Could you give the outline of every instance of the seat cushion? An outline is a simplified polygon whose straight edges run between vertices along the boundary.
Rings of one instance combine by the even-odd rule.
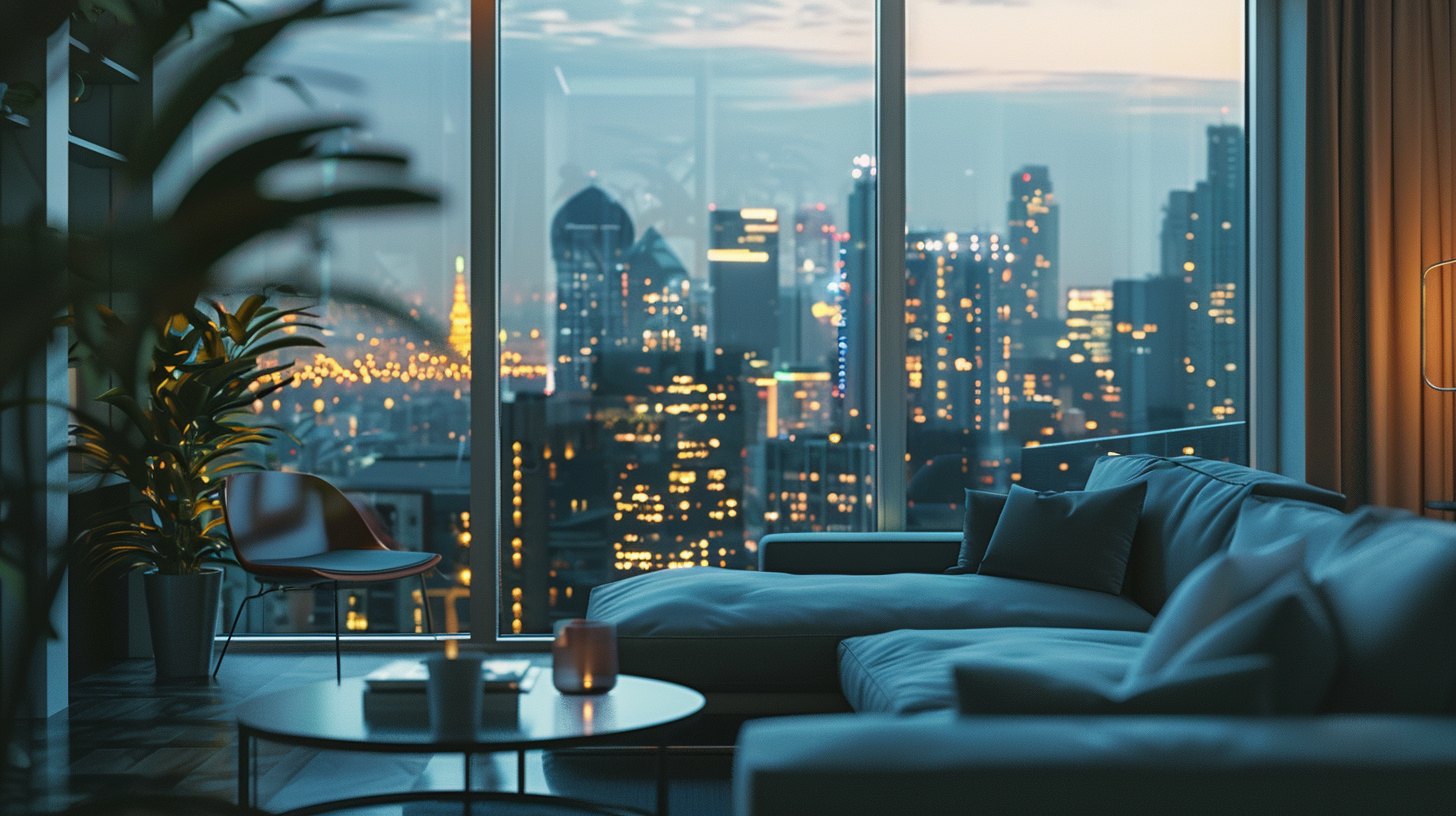
[[[989,576],[922,574],[862,575],[797,575],[704,568],[657,571],[592,589],[587,617],[613,622],[618,628],[621,671],[684,683],[702,691],[837,691],[839,687],[837,646],[845,638],[908,629],[976,629],[1012,626],[1029,626],[1146,631],[1153,617],[1124,597],[1082,589]]]
[[[342,575],[355,574],[363,576],[412,568],[426,564],[436,557],[434,553],[376,549],[362,550],[337,550],[300,557],[265,559],[251,562],[254,566],[262,568],[275,567],[314,570],[322,573]]]
[[[1095,677],[1111,686],[1121,681],[1147,635],[1129,631],[1058,628],[1010,627],[973,630],[905,630],[843,640],[839,648],[840,683],[851,707],[860,712],[912,713],[957,708],[957,695],[952,667],[989,658],[1014,665],[1054,665],[1076,675]]]

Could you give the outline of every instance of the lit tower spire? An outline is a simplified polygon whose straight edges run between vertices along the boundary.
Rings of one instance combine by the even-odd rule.
[[[471,353],[471,314],[466,292],[466,285],[464,272],[465,264],[463,256],[457,256],[455,263],[456,273],[454,288],[453,303],[450,313],[451,328],[447,342],[468,360]]]

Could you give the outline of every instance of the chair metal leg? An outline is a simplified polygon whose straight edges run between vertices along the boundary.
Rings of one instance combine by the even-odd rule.
[[[432,615],[424,572],[420,573],[419,578],[421,586],[421,594],[428,634],[434,634]]]
[[[270,588],[264,588],[262,592],[244,598],[237,611],[225,642],[224,648],[218,658],[214,671],[212,675],[214,679],[217,677],[222,662],[224,658],[246,605],[250,601],[268,594],[275,590]]]
[[[336,580],[333,584],[334,612],[334,623],[336,646],[336,683],[340,685],[342,684],[341,668],[340,616],[338,594],[339,585]]]

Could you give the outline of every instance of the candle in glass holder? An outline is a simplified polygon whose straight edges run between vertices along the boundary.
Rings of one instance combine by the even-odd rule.
[[[556,688],[565,694],[598,694],[610,691],[616,683],[618,666],[615,624],[577,618],[556,623],[553,647],[553,681]]]

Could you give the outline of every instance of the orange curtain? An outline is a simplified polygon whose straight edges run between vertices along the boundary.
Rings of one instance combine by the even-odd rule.
[[[1311,483],[1346,493],[1353,505],[1369,503],[1421,511],[1426,500],[1456,500],[1456,394],[1438,392],[1423,385],[1420,352],[1421,271],[1429,264],[1456,257],[1456,23],[1452,0],[1359,1],[1334,0],[1309,4],[1306,226],[1306,476]],[[1428,375],[1435,384],[1456,386],[1456,266],[1433,272],[1428,297]]]

